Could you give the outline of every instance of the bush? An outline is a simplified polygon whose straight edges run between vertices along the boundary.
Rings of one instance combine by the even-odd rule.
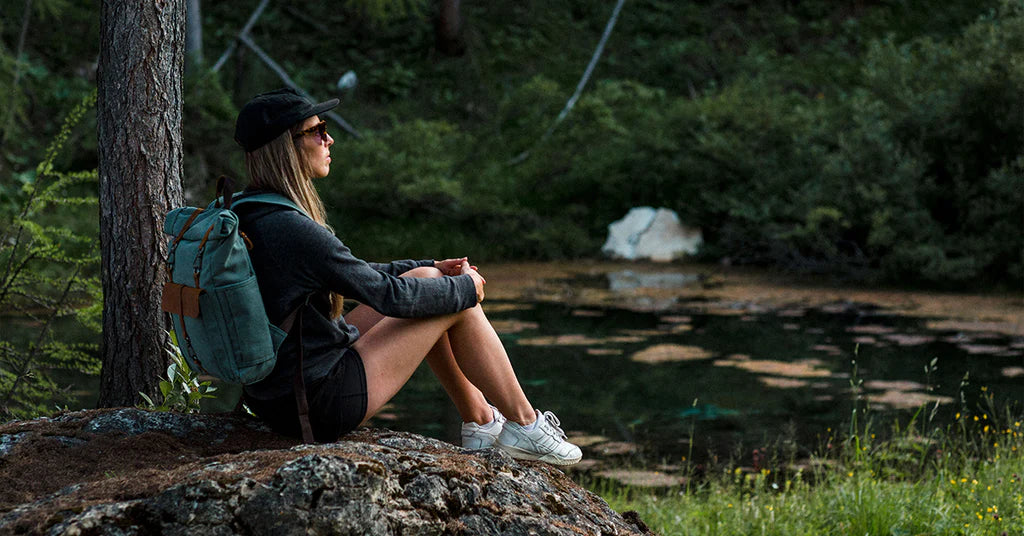
[[[925,38],[901,46],[889,39],[873,43],[864,65],[864,85],[847,100],[851,128],[838,136],[838,149],[829,156],[824,179],[835,185],[837,198],[846,200],[856,241],[890,278],[959,283],[979,278],[995,281],[1010,278],[1023,246],[1019,225],[1024,219],[1022,150],[1024,143],[1024,13],[1019,5],[1006,3],[999,11],[976,22],[957,39],[944,44]]]

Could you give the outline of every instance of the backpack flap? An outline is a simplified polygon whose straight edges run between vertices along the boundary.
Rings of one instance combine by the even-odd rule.
[[[193,318],[198,318],[200,311],[200,296],[202,289],[187,286],[172,282],[168,282],[164,285],[162,297],[162,310],[180,316],[187,316]]]
[[[238,217],[227,209],[185,207],[170,212],[165,223],[165,231],[170,237],[168,260],[172,281],[165,286],[162,306],[171,314],[175,330],[181,332],[184,343],[182,353],[196,369],[233,383],[249,384],[266,377],[273,369],[280,340],[273,339],[262,300],[245,244],[238,231]]]

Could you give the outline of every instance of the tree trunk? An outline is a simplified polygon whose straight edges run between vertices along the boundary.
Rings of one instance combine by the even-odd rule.
[[[460,11],[460,0],[440,0],[439,12],[435,21],[435,40],[436,48],[444,54],[450,56],[460,56],[464,54],[466,49],[462,34],[462,23]]]
[[[165,323],[160,304],[165,272],[166,241],[162,229],[166,211],[182,202],[181,176],[182,162],[181,116],[185,26],[185,0],[102,0],[98,84],[98,130],[100,193],[100,237],[104,299],[102,365],[99,407],[134,405],[139,399],[138,393],[158,394],[158,378],[167,366]]]
[[[202,31],[202,24],[200,0],[187,0],[187,6],[186,13],[187,17],[185,53],[186,59],[186,69],[190,72],[202,64],[203,60]]]

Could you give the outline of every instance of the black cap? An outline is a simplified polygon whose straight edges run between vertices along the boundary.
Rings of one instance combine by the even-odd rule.
[[[314,103],[292,88],[283,88],[257,95],[244,106],[237,117],[234,139],[248,152],[256,150],[279,136],[298,122],[333,108],[339,103],[339,99],[332,99],[318,104]]]

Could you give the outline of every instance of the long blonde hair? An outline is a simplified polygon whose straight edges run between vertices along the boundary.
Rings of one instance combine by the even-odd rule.
[[[293,140],[293,135],[302,123],[293,127],[265,145],[245,154],[245,164],[251,188],[276,192],[290,199],[306,212],[315,222],[332,231],[326,220],[326,209],[312,182],[312,175],[309,165],[300,155]],[[337,293],[331,292],[330,296],[332,320],[340,317],[343,310],[343,297]]]

